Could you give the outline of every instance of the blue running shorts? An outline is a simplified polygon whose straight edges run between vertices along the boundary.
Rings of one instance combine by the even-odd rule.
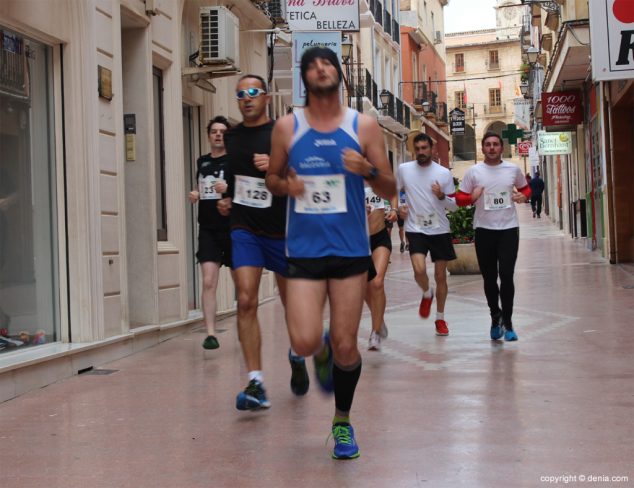
[[[288,273],[288,268],[287,259],[285,253],[285,239],[273,238],[257,235],[243,229],[236,229],[231,231],[232,255],[233,269],[245,266],[249,266],[265,268],[286,277]]]

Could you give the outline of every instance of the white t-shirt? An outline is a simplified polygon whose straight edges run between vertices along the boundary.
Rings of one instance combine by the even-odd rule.
[[[503,160],[499,165],[492,166],[485,163],[478,163],[467,171],[459,187],[462,192],[471,193],[478,185],[484,188],[482,195],[475,203],[476,210],[474,217],[474,228],[482,228],[496,230],[500,230],[519,227],[519,223],[515,206],[512,197],[514,188],[521,189],[527,185],[526,179],[519,167]]]
[[[408,211],[408,215],[405,221],[405,231],[430,235],[450,233],[450,226],[446,214],[446,209],[452,210],[456,208],[455,199],[447,196],[441,201],[432,193],[431,186],[437,181],[445,195],[451,195],[455,193],[453,178],[450,171],[442,166],[433,162],[428,166],[420,166],[416,160],[401,164],[398,168],[397,177],[398,190],[405,190]]]

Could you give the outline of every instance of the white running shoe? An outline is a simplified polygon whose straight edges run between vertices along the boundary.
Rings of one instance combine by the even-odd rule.
[[[379,336],[383,339],[387,338],[388,336],[388,330],[386,325],[385,322],[383,322],[378,332]]]
[[[373,351],[380,351],[381,347],[381,339],[380,335],[373,331],[372,330],[369,340],[368,350]]]

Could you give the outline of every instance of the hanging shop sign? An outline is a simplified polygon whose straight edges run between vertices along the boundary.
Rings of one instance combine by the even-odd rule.
[[[525,130],[530,128],[530,117],[531,101],[523,98],[517,98],[513,100],[514,106],[514,122],[516,126],[520,128]]]
[[[589,2],[592,63],[593,80],[600,81],[634,78],[634,2],[630,0],[593,0]]]
[[[517,143],[518,155],[521,156],[529,156],[529,153],[532,146],[532,142],[530,141],[521,141]]]
[[[561,92],[542,93],[542,125],[546,127],[576,125],[583,123],[583,116],[581,104],[581,93],[576,91],[565,91]]]
[[[454,108],[449,114],[450,118],[450,130],[452,135],[464,135],[465,129],[465,112],[458,108]]]
[[[568,154],[572,154],[572,138],[570,132],[555,132],[537,131],[537,138],[538,154],[541,156],[555,155]]]
[[[290,31],[359,31],[360,22],[359,9],[359,0],[281,0],[286,2],[286,18]]]
[[[301,78],[301,58],[305,51],[313,47],[325,47],[334,51],[338,58],[341,59],[341,34],[338,32],[294,32],[292,35],[292,53],[293,79],[292,83],[293,101],[293,106],[304,106],[306,93],[305,87]]]

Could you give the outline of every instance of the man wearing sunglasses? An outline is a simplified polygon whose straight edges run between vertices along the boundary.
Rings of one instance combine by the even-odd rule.
[[[331,428],[335,444],[332,456],[336,459],[358,458],[359,451],[349,417],[355,390],[361,371],[361,356],[356,342],[366,288],[367,276],[371,261],[365,203],[364,180],[368,182],[375,194],[382,198],[391,199],[396,195],[395,179],[390,168],[382,131],[375,119],[343,106],[340,99],[340,85],[343,77],[339,61],[333,50],[318,47],[307,50],[302,57],[300,69],[307,95],[305,108],[280,119],[274,129],[270,164],[266,179],[268,188],[276,195],[289,195],[287,222],[287,250],[289,273],[286,315],[292,347],[303,356],[312,355],[319,383],[324,390],[335,393],[335,412]],[[323,310],[327,298],[330,304],[330,329],[323,335]]]
[[[233,267],[237,293],[237,318],[239,338],[248,372],[249,381],[246,389],[238,394],[235,407],[240,410],[254,410],[271,407],[263,385],[261,353],[261,333],[257,316],[260,280],[264,268],[275,273],[281,300],[285,305],[287,266],[285,254],[285,233],[286,197],[273,196],[265,186],[264,177],[268,168],[271,143],[271,134],[274,123],[268,116],[266,112],[270,99],[264,79],[257,75],[247,74],[239,79],[236,89],[236,98],[244,121],[226,133],[225,138],[229,162],[227,174],[228,191],[225,198],[219,202],[219,211],[231,214],[231,234]],[[308,390],[309,382],[304,359],[289,350],[289,359],[292,371],[291,389],[295,395],[304,395]]]

